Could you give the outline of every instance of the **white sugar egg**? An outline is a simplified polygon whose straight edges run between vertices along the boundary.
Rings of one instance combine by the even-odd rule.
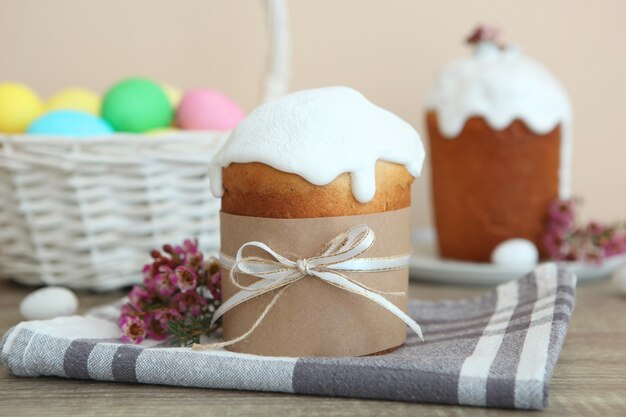
[[[491,254],[491,262],[499,266],[520,267],[518,268],[526,267],[531,268],[536,265],[539,259],[539,253],[537,247],[530,240],[519,238],[515,238],[504,241],[497,245]]]
[[[67,288],[51,286],[39,289],[34,291],[25,297],[20,304],[20,313],[26,320],[40,320],[49,319],[60,316],[65,316],[75,314],[78,308],[78,300],[75,294]]]

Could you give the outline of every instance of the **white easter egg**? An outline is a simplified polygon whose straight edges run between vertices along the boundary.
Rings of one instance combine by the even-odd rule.
[[[530,268],[536,265],[539,259],[539,253],[537,247],[530,240],[519,238],[515,238],[504,241],[497,245],[495,249],[492,251],[491,258],[492,263],[500,266],[521,267],[519,268],[526,267]]]
[[[613,277],[613,281],[614,283],[622,294],[626,295],[626,265],[622,265],[616,272]]]
[[[75,294],[68,289],[61,287],[56,287],[52,286],[39,289],[31,293],[24,298],[20,304],[20,312],[23,317],[28,320],[38,320],[49,319],[60,316],[65,316],[75,314],[78,308],[78,300]]]

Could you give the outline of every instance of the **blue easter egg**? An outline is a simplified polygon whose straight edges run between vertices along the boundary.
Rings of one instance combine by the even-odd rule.
[[[76,137],[105,135],[113,133],[112,127],[104,120],[85,112],[72,110],[59,110],[50,112],[38,118],[28,126],[27,133],[30,134],[51,135],[58,136],[72,136]]]

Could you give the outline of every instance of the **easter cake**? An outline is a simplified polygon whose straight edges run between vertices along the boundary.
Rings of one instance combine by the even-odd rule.
[[[527,239],[539,247],[549,206],[556,197],[567,198],[570,193],[571,111],[567,94],[557,79],[540,64],[522,53],[517,47],[497,45],[494,29],[480,27],[467,41],[475,46],[473,56],[451,62],[442,69],[428,98],[426,119],[432,162],[432,184],[435,218],[440,256],[448,258],[484,262],[489,261],[493,251],[500,243],[513,238]]]
[[[333,237],[351,227],[366,224],[375,232],[376,241],[365,255],[383,258],[401,253],[407,260],[411,247],[409,240],[410,189],[414,178],[419,175],[425,155],[419,136],[411,126],[393,114],[374,105],[359,93],[346,87],[330,87],[293,93],[259,107],[238,125],[211,164],[211,184],[214,195],[222,198],[221,257],[233,256],[251,241],[263,242],[277,252],[294,257],[310,256]],[[227,348],[241,352],[279,356],[355,356],[375,353],[403,345],[406,335],[405,323],[370,300],[316,279],[302,279],[287,288],[272,310],[263,314],[274,292],[241,303],[224,315],[223,327],[225,340],[232,340],[243,334],[263,315],[263,320],[253,332]],[[396,309],[405,310],[407,301],[408,271],[405,264],[401,268],[346,274],[351,279],[391,301]],[[235,296],[242,282],[255,283],[255,276],[236,274],[239,282],[222,279],[222,290],[226,301]],[[228,277],[234,267],[225,262],[223,276]]]

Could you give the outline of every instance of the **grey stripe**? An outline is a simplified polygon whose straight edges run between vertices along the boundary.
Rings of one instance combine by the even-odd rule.
[[[479,337],[463,339],[456,338],[441,344],[418,343],[415,337],[409,336],[407,345],[387,355],[356,358],[301,358],[296,362],[293,378],[293,389],[295,393],[321,395],[327,395],[452,404],[458,403],[457,386],[462,365],[468,356],[472,354],[478,341]],[[420,323],[422,315],[433,317],[444,317],[451,314],[460,318],[463,310],[477,316],[483,312],[495,313],[496,292],[492,291],[486,296],[461,302],[463,309],[458,311],[450,306],[460,303],[449,301],[430,303],[416,302],[410,303],[409,314]],[[423,336],[427,342],[432,335],[426,329]],[[480,333],[484,331],[485,323]]]
[[[495,407],[513,408],[515,404],[515,378],[520,356],[531,320],[532,309],[524,315],[520,315],[516,321],[509,324],[497,355],[492,364],[487,382],[487,389],[486,406]],[[527,280],[527,285],[520,287],[519,300],[535,300],[534,304],[538,303],[537,294],[536,276],[533,274],[531,279]],[[518,310],[524,310],[525,307],[518,305],[513,314],[518,314]]]
[[[143,350],[144,349],[129,345],[121,345],[116,351],[112,364],[112,375],[114,379],[119,382],[138,382],[136,372],[136,365],[137,359]]]
[[[456,387],[458,379],[458,373],[448,375],[444,373],[405,369],[387,369],[376,366],[371,367],[347,366],[330,363],[321,363],[307,362],[298,360],[294,374],[294,393],[332,396],[355,397],[361,398],[454,404],[458,403],[456,393],[451,387]]]
[[[88,363],[89,357],[96,344],[95,342],[84,340],[74,340],[65,353],[64,358],[64,368],[65,374],[68,378],[89,379],[90,375],[88,369]]]

